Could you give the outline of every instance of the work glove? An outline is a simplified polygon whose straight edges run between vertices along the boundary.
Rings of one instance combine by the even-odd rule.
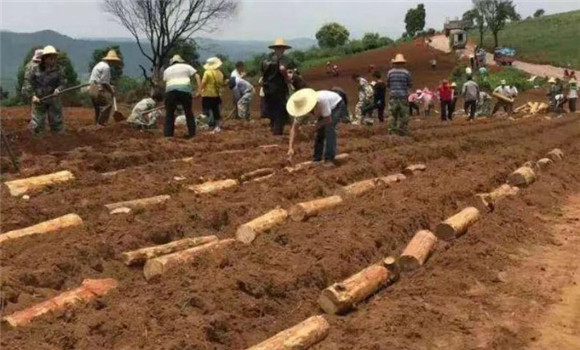
[[[37,104],[39,104],[41,102],[39,98],[37,96],[33,96],[32,99],[32,103]]]
[[[61,90],[58,88],[57,87],[54,91],[55,96],[56,95],[60,94]]]

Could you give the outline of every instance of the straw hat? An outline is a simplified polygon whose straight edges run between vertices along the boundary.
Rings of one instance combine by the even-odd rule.
[[[457,87],[457,86],[456,82],[452,82],[451,85],[451,87]]]
[[[473,72],[471,68],[469,67],[468,67],[465,69],[466,75],[472,75]]]
[[[185,61],[179,54],[175,54],[170,60],[170,65],[174,64],[175,63],[185,63]]]
[[[286,108],[289,114],[294,117],[301,117],[311,112],[317,103],[317,95],[316,91],[310,88],[306,88],[300,90],[296,92],[289,98],[287,103]]]
[[[42,49],[39,49],[35,50],[32,60],[36,62],[40,62],[43,54],[43,50]]]
[[[270,45],[269,48],[272,49],[278,48],[291,49],[291,46],[288,45],[282,37],[278,37],[275,41],[274,44]]]
[[[213,70],[217,69],[222,65],[222,61],[217,57],[211,57],[206,60],[206,64],[202,67],[206,70]]]
[[[42,56],[53,55],[57,55],[58,53],[54,46],[48,45],[49,46],[45,46],[42,51]]]
[[[552,84],[556,84],[556,79],[552,77],[552,79],[551,77],[548,81],[548,83]]]
[[[103,60],[108,61],[121,61],[121,60],[118,56],[115,50],[109,50],[107,54],[103,59]]]
[[[399,53],[397,54],[396,54],[395,58],[391,60],[391,63],[405,63],[407,62],[403,55],[404,54]]]

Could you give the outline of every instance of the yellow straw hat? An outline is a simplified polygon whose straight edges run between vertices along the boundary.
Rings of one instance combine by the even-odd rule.
[[[457,86],[456,82],[452,82],[451,85],[451,87],[457,87]]]
[[[288,45],[282,37],[278,37],[275,41],[274,44],[269,46],[270,49],[279,48],[291,49],[292,47]]]
[[[205,70],[213,70],[217,69],[222,65],[222,61],[217,57],[211,57],[206,60],[206,64],[203,66]]]
[[[317,94],[315,90],[309,88],[305,88],[298,91],[291,95],[287,103],[286,108],[289,114],[293,117],[301,117],[311,112],[317,103]]]
[[[553,77],[549,79],[548,82],[548,83],[552,84],[556,84],[557,83],[555,78]]]
[[[391,63],[405,63],[407,62],[403,55],[404,54],[399,53],[397,54],[396,54],[395,58],[391,60]]]
[[[58,53],[54,46],[48,45],[49,46],[45,46],[42,51],[42,56],[53,55],[57,55]]]
[[[185,61],[179,54],[175,54],[170,60],[170,65],[174,64],[175,63],[185,63]]]
[[[103,60],[108,61],[121,61],[121,60],[117,54],[115,50],[109,50],[107,54],[103,59]]]

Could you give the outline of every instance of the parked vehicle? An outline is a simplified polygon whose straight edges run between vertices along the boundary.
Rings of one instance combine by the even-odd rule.
[[[494,61],[499,65],[510,65],[510,67],[515,60],[516,60],[515,55],[516,57],[516,50],[512,48],[503,47],[499,47],[495,49],[494,54]]]

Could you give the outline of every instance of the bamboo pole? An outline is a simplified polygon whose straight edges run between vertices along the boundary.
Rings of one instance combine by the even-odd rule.
[[[34,225],[26,228],[10,231],[0,235],[0,244],[6,241],[37,234],[45,234],[71,227],[79,226],[83,224],[82,218],[76,214],[69,214]]]
[[[260,343],[247,349],[248,350],[305,350],[323,340],[328,335],[330,327],[327,321],[321,314],[317,316],[313,316],[288,329],[287,329]]]
[[[270,229],[286,220],[288,216],[288,212],[283,209],[275,209],[267,213],[246,223],[239,226],[236,232],[236,239],[241,242],[248,244],[252,242],[256,237],[260,233],[264,232]]]
[[[228,179],[224,180],[206,182],[198,185],[189,186],[188,189],[198,194],[205,194],[219,191],[238,186],[239,181],[234,179]]]
[[[459,236],[467,232],[468,228],[474,224],[480,217],[479,210],[473,207],[467,207],[460,212],[449,218],[441,223],[437,225],[436,232],[437,239],[450,240]]]
[[[332,208],[342,204],[343,200],[339,195],[335,195],[328,197],[314,200],[297,204],[291,207],[289,211],[289,215],[293,221],[303,221],[312,216],[316,215],[323,210]]]
[[[437,238],[430,230],[421,230],[416,233],[399,258],[399,264],[403,270],[408,271],[421,267],[425,262],[431,253],[435,246]]]
[[[8,188],[10,192],[11,196],[18,196],[22,195],[31,190],[35,190],[43,188],[52,185],[69,181],[74,180],[74,175],[69,171],[62,171],[54,173],[27,178],[9,181],[5,182],[5,184]]]
[[[171,198],[169,195],[162,195],[158,196],[139,199],[108,204],[104,206],[110,211],[120,208],[125,208],[134,209],[147,207],[149,206],[163,204]]]
[[[182,239],[172,242],[166,244],[143,248],[136,250],[122,253],[122,260],[127,266],[137,264],[144,264],[148,259],[152,259],[164,255],[206,244],[212,242],[218,242],[218,237],[214,235],[210,236],[206,236]]]
[[[535,173],[531,167],[524,166],[519,168],[508,176],[507,183],[513,186],[526,186],[530,184],[535,181],[536,177]]]

